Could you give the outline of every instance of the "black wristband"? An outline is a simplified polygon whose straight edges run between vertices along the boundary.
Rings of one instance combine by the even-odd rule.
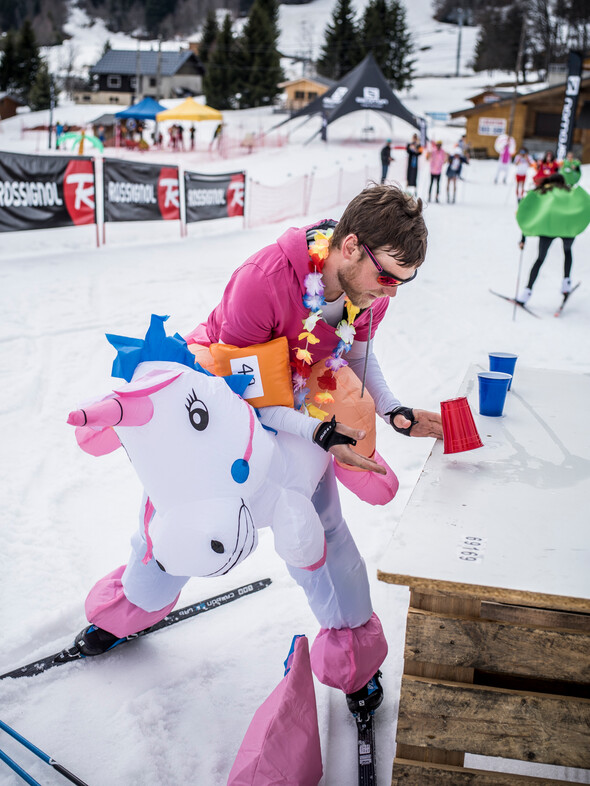
[[[411,436],[411,431],[414,425],[418,422],[415,417],[412,409],[404,406],[399,406],[390,412],[384,413],[389,417],[391,426],[399,433],[407,436]],[[411,425],[404,428],[398,427],[394,422],[394,418],[397,414],[401,414],[406,418],[411,421]]]
[[[337,423],[334,415],[331,420],[323,422],[318,428],[312,440],[327,452],[333,446],[339,444],[346,444],[357,445],[356,440],[343,434],[336,432]]]

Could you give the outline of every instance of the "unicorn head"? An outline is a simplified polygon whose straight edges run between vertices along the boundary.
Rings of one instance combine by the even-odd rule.
[[[251,381],[248,375],[226,378],[213,376],[198,366],[181,336],[166,337],[163,324],[167,317],[153,316],[145,340],[106,336],[118,350],[112,373],[127,380],[108,396],[69,414],[68,423],[75,425],[78,443],[88,452],[98,455],[123,445],[148,497],[143,515],[146,543],[145,562],[153,557],[163,571],[182,576],[213,576],[227,573],[253,551],[258,541],[251,500],[261,489],[270,472],[273,458],[273,442],[258,421],[253,410],[240,396]]]

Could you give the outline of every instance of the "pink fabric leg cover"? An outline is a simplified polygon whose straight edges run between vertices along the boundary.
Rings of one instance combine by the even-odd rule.
[[[374,612],[370,619],[363,625],[357,628],[327,629],[322,628],[314,641],[310,654],[312,669],[319,681],[328,686],[341,689],[345,693],[352,693],[363,687],[379,669],[387,654],[387,645],[380,620]]]
[[[399,489],[399,482],[397,476],[376,450],[373,457],[376,462],[386,469],[387,475],[380,475],[374,472],[363,472],[347,469],[334,461],[334,468],[337,479],[360,499],[372,505],[384,505],[391,501]]]
[[[169,604],[162,609],[152,612],[148,612],[133,604],[126,598],[121,581],[122,576],[126,566],[121,566],[98,581],[91,590],[85,602],[85,610],[88,621],[109,632],[121,638],[149,627],[163,619],[173,608],[178,600],[178,596]]]

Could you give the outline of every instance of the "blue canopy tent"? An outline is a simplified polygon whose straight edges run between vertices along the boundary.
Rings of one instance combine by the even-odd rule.
[[[150,120],[155,120],[158,113],[167,109],[154,99],[150,97],[146,97],[138,103],[132,105],[127,108],[116,113],[114,117],[121,119]]]

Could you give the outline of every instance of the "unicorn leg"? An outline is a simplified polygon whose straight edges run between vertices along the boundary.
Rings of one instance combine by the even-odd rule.
[[[359,690],[374,675],[387,654],[387,646],[379,619],[372,611],[368,579],[365,565],[343,518],[332,465],[331,464],[314,494],[312,501],[325,530],[326,540],[326,561],[314,571],[288,566],[290,574],[304,590],[311,608],[322,628],[311,650],[312,669],[320,681],[349,693]]]
[[[121,638],[149,627],[164,618],[175,605],[182,588],[187,582],[189,577],[172,576],[161,571],[154,559],[144,564],[142,560],[145,550],[145,542],[139,533],[135,533],[132,538],[132,553],[127,566],[121,566],[97,582],[86,599],[85,608],[88,621],[100,628]]]

